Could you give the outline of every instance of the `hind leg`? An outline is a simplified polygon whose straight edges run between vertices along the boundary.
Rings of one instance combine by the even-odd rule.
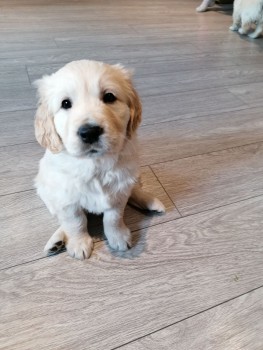
[[[155,197],[148,193],[142,190],[141,186],[138,184],[136,184],[133,189],[130,197],[128,202],[133,205],[142,209],[146,209],[151,211],[155,211],[160,213],[164,213],[165,212],[165,208],[161,201]]]
[[[253,32],[248,35],[250,38],[255,39],[257,38],[262,34],[263,30],[263,22],[261,21],[259,21],[256,28],[254,32]]]
[[[246,22],[242,23],[241,29],[240,27],[238,30],[239,34],[244,35],[246,35],[249,31],[251,27],[250,23]]]
[[[238,28],[239,30],[241,24],[241,20],[240,15],[234,14],[233,17],[233,22],[232,27],[231,25],[229,29],[233,31],[238,31]]]

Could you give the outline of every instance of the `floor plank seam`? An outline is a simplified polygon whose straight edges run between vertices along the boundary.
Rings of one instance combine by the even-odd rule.
[[[32,82],[31,82],[29,73],[27,65],[25,63],[25,70],[27,75],[28,81],[30,86],[32,86]]]
[[[30,86],[31,86],[31,82],[29,76],[29,74],[26,63],[24,66],[28,81],[29,85]]]
[[[12,195],[26,192],[34,191],[34,187],[33,187],[29,189],[28,189],[15,192],[11,192],[6,194],[0,194],[0,196],[1,198]]]
[[[180,320],[170,324],[154,331],[146,334],[130,341],[119,346],[112,348],[108,349],[111,350],[115,350],[120,349],[125,346],[132,343],[149,336],[154,334],[160,331],[180,323],[199,315],[203,313],[213,309],[220,306],[237,299],[247,294],[251,293],[260,289],[263,288],[263,285],[261,285],[257,287],[245,292],[241,294],[224,301],[213,306],[205,309],[192,315],[191,315]]]
[[[218,111],[213,111],[212,113],[206,114],[202,114],[194,116],[192,116],[192,114],[179,115],[177,119],[173,119],[156,122],[149,123],[145,124],[141,124],[140,129],[143,128],[151,126],[156,125],[162,124],[175,122],[179,121],[188,120],[194,119],[194,121],[198,119],[205,118],[206,118],[209,116],[216,116],[224,114],[227,114],[232,112],[232,110],[228,111],[220,110]],[[254,110],[259,109],[260,106],[256,106],[254,107],[251,105],[248,104],[236,109],[234,109],[234,112],[240,112],[248,110]],[[1,111],[0,113],[1,115]]]
[[[161,162],[145,164],[142,165],[144,166],[149,166],[151,169],[151,166],[168,163],[180,160],[183,160],[199,156],[207,155],[211,154],[225,151],[233,149],[233,150],[236,149],[244,147],[263,143],[263,139],[262,141],[252,142],[253,143],[244,144],[232,147],[216,150],[210,151],[212,152],[199,153],[197,154],[179,158],[177,158]]]
[[[0,146],[0,150],[1,149],[17,146],[24,145],[33,144],[37,144],[37,142],[35,141],[30,141],[28,142],[24,142],[12,144],[8,144],[7,146],[3,145]]]
[[[207,86],[206,88],[194,89],[188,88],[188,89],[172,92],[167,93],[157,92],[149,95],[145,95],[145,97],[155,97],[160,96],[158,97],[167,96],[181,94],[186,93],[190,93],[206,91],[217,90],[224,89],[228,90],[229,94],[233,94],[234,97],[237,97],[238,100],[245,104],[244,101],[241,100],[228,89],[229,88],[237,86],[244,86],[253,84],[262,82],[260,81],[256,82],[252,80],[253,81],[248,82],[244,82],[242,83],[238,82],[230,84],[217,86],[209,88]],[[170,86],[173,86],[171,83]]]
[[[236,204],[251,200],[255,198],[258,198],[263,197],[263,193],[258,195],[257,195],[241,199],[241,200],[230,202],[232,203],[227,203],[223,205],[217,206],[212,208],[206,209],[202,211],[184,215],[180,218],[179,218],[176,220],[181,219],[193,216],[199,214],[209,212],[218,209],[230,206]]]
[[[5,267],[0,269],[0,272],[3,272],[16,267],[25,265],[36,262],[40,260],[42,260],[48,257],[44,256],[43,256],[35,259],[33,259],[28,261],[22,262],[18,264],[13,265]],[[60,252],[59,254],[61,254]]]
[[[178,212],[181,218],[182,216],[182,214],[181,213],[172,199],[166,190],[157,176],[151,166],[149,166],[149,167],[154,175],[156,179],[166,194],[170,200],[171,201]]]
[[[16,110],[4,111],[0,111],[0,117],[1,119],[1,114],[5,115],[7,113],[16,113],[26,111],[35,111],[35,108],[29,108],[25,109],[21,110],[22,109]]]

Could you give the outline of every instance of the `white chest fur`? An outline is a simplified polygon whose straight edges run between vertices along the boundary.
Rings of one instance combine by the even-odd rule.
[[[53,154],[48,151],[45,154],[40,163],[40,168],[35,182],[38,194],[45,203],[52,214],[56,214],[60,209],[72,205],[79,207],[84,208],[90,212],[97,213],[101,213],[110,208],[121,198],[128,198],[132,188],[139,174],[137,157],[135,153],[126,148],[125,154],[121,154],[118,159],[112,156],[108,156],[96,158],[75,158],[63,152],[57,154]]]

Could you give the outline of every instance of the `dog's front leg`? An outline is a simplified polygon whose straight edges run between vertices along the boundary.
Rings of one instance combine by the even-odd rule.
[[[125,251],[131,247],[131,236],[130,231],[125,224],[123,220],[123,209],[115,208],[105,210],[103,220],[104,228],[104,232],[107,238],[109,244],[112,249],[119,251]]]
[[[207,10],[207,8],[211,6],[212,7],[214,5],[215,1],[213,0],[203,0],[203,1],[200,6],[196,8],[196,11],[199,12],[203,12]]]
[[[85,259],[89,257],[92,251],[93,243],[92,239],[88,233],[87,228],[87,218],[82,209],[78,209],[74,206],[69,206],[62,209],[57,215],[61,225],[59,229],[55,232],[48,242],[45,248],[45,252],[48,254],[50,252],[54,252],[54,247],[56,247],[58,243],[57,240],[61,241],[65,244],[68,254],[71,256],[81,260]]]

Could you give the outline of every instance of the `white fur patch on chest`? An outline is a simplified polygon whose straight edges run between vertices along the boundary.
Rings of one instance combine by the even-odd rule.
[[[137,162],[128,162],[127,167],[120,166],[118,163],[113,164],[109,161],[98,161],[91,159],[69,159],[65,156],[61,157],[52,155],[51,156],[47,153],[41,161],[39,174],[36,179],[36,185],[38,193],[49,209],[51,213],[55,213],[61,208],[72,205],[83,208],[90,212],[97,214],[103,213],[106,210],[112,208],[122,196],[128,198],[138,175],[138,169]]]

